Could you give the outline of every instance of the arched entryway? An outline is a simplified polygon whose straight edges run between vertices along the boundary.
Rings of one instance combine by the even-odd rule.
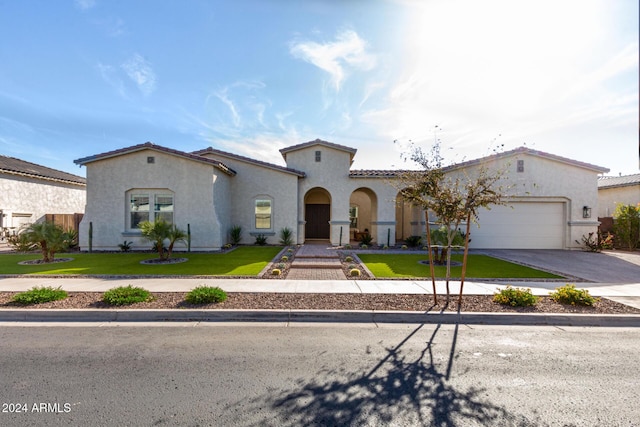
[[[376,193],[368,188],[362,187],[353,191],[350,196],[350,238],[358,242],[360,234],[365,233],[370,234],[377,239],[375,225],[377,221],[378,207],[378,202]]]
[[[305,210],[305,239],[330,239],[331,202],[331,196],[329,192],[323,188],[317,187],[311,189],[306,193],[304,198]]]

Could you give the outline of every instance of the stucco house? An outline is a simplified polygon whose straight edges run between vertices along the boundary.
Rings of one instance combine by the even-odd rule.
[[[23,225],[43,220],[49,215],[60,215],[81,216],[85,206],[86,183],[85,178],[15,158],[0,155],[0,230],[4,236],[18,232]]]
[[[317,139],[280,150],[286,167],[210,148],[189,153],[156,145],[150,142],[75,160],[87,168],[87,203],[80,229],[80,244],[83,250],[88,249],[88,232],[90,223],[93,231],[92,246],[93,250],[114,250],[125,240],[133,242],[134,247],[148,248],[149,244],[142,239],[138,225],[141,221],[163,218],[192,233],[191,249],[195,251],[216,250],[229,241],[229,229],[238,224],[243,228],[243,244],[253,244],[257,235],[265,235],[269,244],[278,244],[280,231],[286,227],[293,231],[294,241],[300,244],[315,239],[328,240],[334,245],[346,244],[365,231],[371,234],[375,243],[393,245],[409,236],[425,234],[424,212],[401,201],[396,184],[398,170],[350,170],[357,149]],[[480,228],[472,227],[472,248],[544,248],[569,249],[577,247],[576,240],[597,229],[597,177],[608,169],[523,147],[518,149],[448,167],[447,174],[471,173],[482,165],[507,169],[507,178],[512,183],[509,195],[510,206],[495,207],[480,214]]]
[[[635,206],[640,204],[640,174],[632,174],[634,175],[616,176],[602,176],[598,181],[598,217],[612,217],[618,204],[631,205]]]

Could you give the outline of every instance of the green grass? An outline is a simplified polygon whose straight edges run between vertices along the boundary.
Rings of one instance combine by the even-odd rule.
[[[73,261],[43,265],[18,265],[19,261],[41,259],[41,254],[0,254],[0,274],[43,275],[71,275],[75,274],[86,275],[203,275],[256,276],[277,255],[282,248],[273,246],[258,247],[246,246],[224,254],[212,253],[190,253],[174,252],[173,257],[182,257],[189,258],[188,262],[164,265],[143,265],[139,261],[157,258],[157,254],[147,253],[86,253],[56,254],[56,258],[74,258]]]
[[[428,254],[362,254],[358,256],[362,261],[377,278],[399,278],[430,277],[430,269],[428,265],[420,264],[419,261],[428,259]],[[562,278],[553,274],[483,255],[469,255],[466,276],[470,278],[524,278],[528,279],[541,278]],[[446,266],[435,266],[436,277],[444,278],[446,274]],[[461,266],[451,268],[451,278],[459,278],[461,274]],[[462,262],[462,255],[452,255],[452,260]]]

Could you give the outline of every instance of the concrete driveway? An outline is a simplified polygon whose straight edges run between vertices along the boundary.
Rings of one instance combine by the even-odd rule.
[[[589,282],[604,283],[640,283],[640,252],[633,253],[617,251],[607,251],[599,253],[563,250],[482,250],[475,253],[484,253],[502,259],[538,268],[563,275],[569,275]]]

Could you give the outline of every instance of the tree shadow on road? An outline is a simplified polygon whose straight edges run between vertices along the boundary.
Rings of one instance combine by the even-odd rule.
[[[316,373],[314,381],[299,380],[299,389],[279,394],[268,399],[269,405],[286,419],[279,419],[277,425],[320,425],[324,426],[375,425],[398,425],[466,426],[470,425],[519,426],[534,425],[525,418],[509,413],[506,409],[483,399],[484,389],[471,387],[466,390],[459,390],[449,383],[454,361],[459,325],[456,323],[446,369],[435,362],[433,351],[434,341],[442,326],[438,324],[423,349],[419,352],[402,350],[405,344],[423,330],[425,325],[420,325],[394,347],[385,349],[386,355],[368,371],[358,374],[348,372],[344,370],[326,370]]]

